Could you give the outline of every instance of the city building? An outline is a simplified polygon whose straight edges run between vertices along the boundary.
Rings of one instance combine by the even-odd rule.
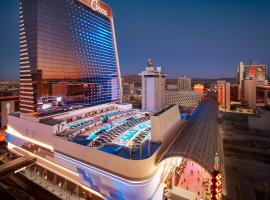
[[[239,93],[239,85],[237,84],[231,84],[230,94],[231,98],[231,101],[238,101],[239,99],[239,95],[238,97]]]
[[[256,109],[256,80],[254,79],[244,79],[246,80],[242,80],[243,97],[243,102],[246,103],[247,103],[248,107],[254,110]]]
[[[200,181],[196,183],[197,188],[192,191],[198,198],[210,199],[210,193],[206,194],[210,189],[210,174],[214,169],[214,156],[217,151],[216,145],[217,127],[217,104],[212,98],[206,99],[201,103],[189,122],[181,120],[178,105],[171,105],[165,106],[165,74],[161,72],[161,68],[154,68],[151,60],[148,61],[146,71],[142,73],[142,96],[147,96],[147,101],[155,98],[154,106],[150,108],[157,112],[151,113],[145,110],[137,110],[132,108],[131,104],[121,103],[121,88],[117,50],[115,41],[112,12],[109,6],[100,1],[94,0],[21,0],[20,7],[20,37],[27,42],[21,41],[21,58],[21,80],[22,86],[20,96],[22,100],[19,112],[9,113],[6,139],[9,151],[13,153],[36,162],[29,169],[73,194],[79,195],[86,199],[163,199],[164,180],[170,180],[171,174],[178,172],[181,165],[187,165],[187,159],[194,160]],[[68,67],[75,62],[81,63],[68,70],[60,68],[60,72],[52,71],[57,69],[52,61]],[[79,48],[75,52],[81,60],[77,60],[71,55],[65,61],[65,54],[70,53],[74,46]],[[189,161],[189,168],[193,168],[193,163]],[[190,171],[186,170],[184,175],[190,175]],[[48,44],[42,39],[49,39]],[[81,70],[76,74],[77,67]],[[67,18],[70,23],[66,26]],[[203,183],[208,180],[206,187]],[[62,30],[68,34],[63,35]],[[54,40],[56,36],[60,41]],[[44,62],[40,67],[39,62]],[[109,55],[105,52],[114,53]],[[195,139],[190,140],[190,136]],[[195,185],[193,181],[189,183]]]
[[[125,102],[130,102],[132,97],[135,95],[135,84],[133,83],[122,83],[123,89],[122,101]]]
[[[256,84],[257,86],[262,85],[266,85],[268,84],[267,77],[267,65],[265,64],[251,64],[247,65],[243,63],[245,62],[240,62],[239,66],[237,66],[237,77],[239,88],[239,100],[242,101],[244,97],[243,86],[243,80],[250,79],[254,79],[256,80]]]
[[[217,81],[217,101],[219,105],[222,110],[224,109],[225,111],[230,109],[231,100],[230,91],[231,90],[230,83],[225,81]]]
[[[256,89],[257,98],[256,102],[257,100],[257,105],[265,106],[270,105],[270,85],[267,85],[263,86],[257,86]]]
[[[189,107],[196,108],[198,105],[201,99],[201,94],[195,91],[191,91],[173,90],[168,90],[167,88],[166,93],[166,104],[168,105],[175,104],[182,107]]]
[[[125,75],[121,77],[123,78],[122,79],[123,90],[122,101],[124,103],[128,103],[132,104],[133,108],[140,109],[142,108],[141,86],[141,76],[139,75]]]
[[[175,105],[165,106],[165,74],[161,73],[161,68],[154,68],[150,60],[143,76],[145,94],[151,93],[151,97],[147,96],[148,103],[153,96],[155,101],[153,107],[146,107],[157,111],[152,117],[148,111],[134,110],[130,104],[121,104],[121,88],[119,64],[111,9],[101,1],[69,0],[20,0],[20,7],[20,111],[8,114],[8,125],[6,139],[10,151],[18,155],[29,156],[35,158],[34,170],[39,171],[42,176],[73,193],[83,195],[87,198],[93,198],[93,194],[99,199],[150,199],[160,184],[160,175],[170,169],[156,166],[157,157],[167,146],[167,138],[177,135],[183,124],[179,117],[179,108]]]
[[[194,91],[195,91],[201,94],[202,97],[204,93],[204,85],[202,84],[195,84],[194,87]]]
[[[225,173],[223,177],[226,182],[224,186],[226,185],[226,195],[223,199],[242,199],[255,200],[258,198],[257,194],[258,188],[264,185],[269,179],[265,174],[269,174],[269,167],[270,169],[269,161],[270,160],[269,153],[269,120],[270,114],[263,113],[261,114],[260,107],[255,115],[243,115],[243,113],[227,112],[223,114],[223,121],[219,126],[220,134],[222,139],[224,156],[224,165]],[[269,200],[269,191],[268,187],[260,189],[261,194]]]
[[[195,114],[191,116],[190,122],[180,121],[178,105],[170,105],[151,116],[148,112],[132,109],[130,104],[108,103],[44,117],[37,117],[26,115],[22,113],[13,113],[9,115],[9,121],[6,138],[8,145],[9,151],[21,156],[24,155],[35,159],[35,166],[31,167],[33,171],[62,188],[66,189],[72,194],[82,195],[86,199],[94,196],[98,199],[162,199],[163,183],[169,181],[172,173],[179,170],[179,166],[185,166],[189,158],[199,165],[194,169],[192,161],[188,161],[189,167],[184,171],[185,177],[190,177],[190,168],[201,172],[195,177],[202,181],[190,181],[186,184],[191,187],[194,183],[195,190],[190,190],[198,197],[211,197],[207,192],[210,188],[210,174],[213,169],[213,155],[217,151],[215,147],[217,121],[216,102],[212,99],[202,101]],[[177,179],[177,188],[181,183],[182,179]],[[205,186],[202,182],[209,180],[209,184]],[[194,139],[190,140],[190,134]],[[196,151],[192,147],[196,146]]]
[[[258,115],[256,116],[249,116],[248,119],[248,124],[249,128],[253,129],[254,130],[261,130],[267,132],[269,132],[270,128],[270,122],[269,124],[270,115],[270,111],[269,107],[260,107],[262,108],[258,108]]]
[[[0,96],[19,96],[19,88],[20,86],[19,81],[0,81]]]
[[[239,101],[241,101],[243,98],[242,85],[244,78],[244,63],[242,62],[241,61],[238,67],[237,65],[237,82],[239,86],[238,88],[239,92],[238,97],[239,97]]]
[[[141,72],[142,82],[142,109],[146,110],[152,113],[156,112],[163,108],[166,104],[165,93],[166,75],[165,74],[161,72],[161,67],[157,67],[155,68],[151,59],[149,59],[147,63],[147,65],[145,71]]]
[[[178,88],[179,90],[183,90],[190,91],[191,89],[191,78],[190,78],[186,76],[182,76],[177,78],[178,82]]]
[[[119,64],[116,43],[114,27],[111,10],[104,4],[95,0],[60,0],[58,1],[20,0],[20,66],[20,112],[37,115],[63,111],[71,108],[92,106],[112,102],[120,102],[121,98],[121,85]]]
[[[166,84],[166,90],[178,90],[178,85],[174,84]]]
[[[8,120],[8,115],[11,113],[19,111],[19,96],[3,96],[5,97],[0,97],[0,131],[2,128],[2,130],[7,128]]]

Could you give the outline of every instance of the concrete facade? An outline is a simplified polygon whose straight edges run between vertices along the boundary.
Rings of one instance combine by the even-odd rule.
[[[230,109],[231,98],[230,95],[230,83],[225,81],[217,81],[217,99],[218,103],[222,109]]]
[[[161,109],[165,106],[165,87],[166,83],[165,74],[161,72],[161,67],[157,67],[157,68],[153,67],[152,61],[149,58],[146,69],[140,74],[142,77],[142,109],[146,110],[149,112],[153,113]]]
[[[164,111],[163,110],[158,113],[154,114],[156,115],[151,116],[151,126],[152,134],[151,139],[154,141],[159,142],[163,142],[164,140],[170,132],[172,132],[176,125],[179,124],[180,120],[179,115],[180,117],[180,115],[178,107],[179,106],[173,105],[166,107]]]
[[[191,89],[191,78],[190,78],[186,76],[182,76],[177,78],[178,82],[178,89],[181,90],[190,91]]]
[[[0,112],[1,110],[0,117],[1,122],[0,125],[1,125],[0,129],[5,129],[7,127],[8,121],[8,115],[13,112],[17,112],[19,109],[19,98],[18,96],[16,97],[1,97],[0,100]]]
[[[254,79],[251,79],[247,80],[243,80],[242,83],[243,100],[243,101],[247,103],[250,108],[254,110],[256,109],[256,80]]]
[[[166,103],[167,105],[176,104],[179,106],[186,107],[197,107],[201,99],[201,94],[195,91],[190,91],[172,90],[166,90]]]

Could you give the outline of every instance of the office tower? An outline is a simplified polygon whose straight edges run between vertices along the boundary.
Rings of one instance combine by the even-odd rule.
[[[99,1],[94,0],[90,1],[84,0],[20,0],[20,110],[24,113],[34,113],[39,114],[52,113],[76,107],[84,107],[102,104],[112,102],[119,102],[121,99],[121,88],[120,73],[112,13],[106,5]]]
[[[251,78],[252,79],[248,79],[242,80],[243,98],[243,102],[247,103],[248,107],[254,110],[256,109],[256,80]]]
[[[267,65],[265,64],[248,64],[250,65],[245,64],[242,62],[240,62],[240,64],[237,68],[237,76],[239,88],[239,100],[243,101],[244,97],[243,84],[242,86],[243,80],[254,79],[256,80],[256,85],[266,85],[267,83]]]
[[[141,72],[142,80],[142,108],[150,112],[155,112],[161,109],[165,106],[165,83],[166,79],[165,74],[161,72],[161,67],[157,67],[155,68],[151,59],[149,59],[147,63],[147,65],[145,71]]]
[[[230,105],[231,101],[230,96],[230,83],[225,81],[217,81],[217,99],[218,103],[222,110],[223,108],[225,111],[230,109]]]
[[[244,63],[242,62],[240,62],[240,64],[237,68],[237,81],[239,86],[238,88],[239,92],[238,94],[239,100],[240,102],[243,98],[242,87],[242,82],[244,79]]]
[[[230,91],[231,101],[238,101],[239,99],[239,95],[238,97],[239,93],[239,85],[235,83],[236,84],[231,84]]]
[[[191,89],[191,78],[190,78],[186,76],[182,76],[177,78],[178,82],[178,89],[181,90],[190,91]]]
[[[201,96],[203,96],[204,90],[204,85],[202,84],[195,84],[194,87],[194,91],[195,91],[201,94]]]

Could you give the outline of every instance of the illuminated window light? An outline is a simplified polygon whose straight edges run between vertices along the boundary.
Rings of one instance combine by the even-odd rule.
[[[24,136],[18,132],[8,125],[8,128],[6,132],[11,135],[15,136],[22,139],[35,144],[50,150],[52,153],[54,150],[54,148],[50,145],[46,144],[31,138]]]

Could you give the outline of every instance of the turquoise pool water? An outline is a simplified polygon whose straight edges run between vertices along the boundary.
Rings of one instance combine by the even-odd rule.
[[[144,129],[148,126],[145,124],[140,125],[138,126],[140,130],[143,129]]]
[[[88,134],[88,139],[93,140],[97,137],[97,134],[101,131],[106,131],[110,129],[111,127],[111,125],[105,125],[107,126],[103,126],[102,128],[97,129],[94,131]]]
[[[125,142],[131,139],[138,131],[139,130],[131,130],[129,131],[125,134],[121,136],[118,140],[121,142]]]
[[[84,122],[88,120],[81,120],[79,121],[67,124],[67,126],[72,127],[79,125]]]
[[[126,119],[135,118],[136,120],[137,116],[135,115],[131,115],[133,116],[129,116],[125,118],[119,120],[114,123],[117,125],[118,125],[122,124],[128,120]]]
[[[118,141],[123,142],[127,142],[129,140],[140,131],[141,131],[149,127],[150,127],[151,123],[150,121],[146,121],[148,122],[144,122],[144,123],[139,125],[128,131],[124,134],[118,138]]]

